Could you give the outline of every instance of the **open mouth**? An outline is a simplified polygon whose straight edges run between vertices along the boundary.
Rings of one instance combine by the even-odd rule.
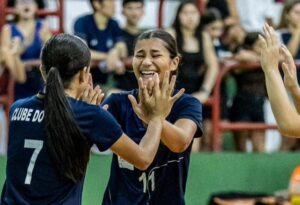
[[[154,74],[159,72],[155,71],[140,71],[141,77],[143,78],[147,78],[145,79],[150,78],[154,77]]]

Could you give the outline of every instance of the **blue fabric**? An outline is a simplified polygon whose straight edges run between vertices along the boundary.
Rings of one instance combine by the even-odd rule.
[[[115,20],[111,19],[108,20],[107,26],[104,30],[100,30],[97,26],[94,18],[92,14],[84,16],[83,16],[77,19],[74,26],[74,33],[78,36],[85,40],[90,48],[97,51],[106,53],[118,42],[122,40],[122,31],[119,26],[117,22]]]
[[[17,101],[13,105],[10,112],[10,119],[8,151],[7,160],[6,177],[6,181],[2,191],[1,201],[0,205],[13,205],[17,204],[28,205],[46,205],[50,204],[61,205],[81,205],[83,181],[75,184],[63,176],[59,175],[49,155],[49,152],[45,140],[43,119],[44,113],[43,100],[38,98],[37,95]],[[97,144],[100,149],[104,150],[108,148],[119,139],[123,132],[117,122],[109,113],[98,106],[86,104],[86,103],[69,98],[70,106],[73,111],[75,119],[90,145]],[[31,142],[39,143],[41,149],[36,155],[35,163],[32,162],[36,145],[34,148],[25,144]],[[32,170],[31,179],[26,181],[28,174],[29,164],[34,165]],[[57,129],[61,129],[59,126]]]
[[[33,40],[31,44],[29,45],[25,45],[25,39],[23,35],[15,23],[10,24],[11,28],[11,38],[18,37],[19,37],[21,41],[24,45],[25,49],[21,56],[21,60],[25,61],[26,60],[34,60],[39,59],[40,55],[40,52],[42,48],[43,44],[40,34],[40,31],[42,27],[42,22],[39,20],[37,20],[36,23]],[[15,86],[15,100],[28,97],[33,95],[37,93],[38,91],[42,89],[44,83],[38,68],[32,68],[31,70],[27,70],[26,73],[26,82],[24,83],[16,83]]]
[[[153,162],[146,171],[140,171],[127,162],[115,155],[113,156],[109,182],[104,195],[103,205],[139,205],[143,204],[164,205],[168,204],[177,205],[183,205],[187,177],[190,157],[191,146],[185,151],[181,153],[174,153],[168,149],[165,145],[160,144],[158,152]],[[141,121],[136,115],[133,110],[130,102],[127,97],[129,93],[137,97],[137,90],[132,91],[119,94],[113,94],[102,103],[109,105],[109,111],[117,120],[126,134],[138,144],[146,133],[146,129]],[[202,132],[202,107],[200,102],[195,98],[186,94],[179,98],[175,103],[167,119],[170,123],[174,123],[179,119],[185,118],[193,121],[197,126],[197,132],[195,137],[201,136]]]

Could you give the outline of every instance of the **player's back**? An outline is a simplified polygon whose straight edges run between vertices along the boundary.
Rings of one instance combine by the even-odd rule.
[[[58,174],[48,153],[45,138],[43,127],[43,120],[44,116],[43,101],[39,96],[33,96],[16,102],[12,107],[10,113],[10,127],[7,160],[6,181],[2,191],[1,201],[1,205],[22,204],[27,205],[44,204],[42,205],[53,204],[74,205],[81,204],[81,200],[83,180],[79,183],[75,184]]]

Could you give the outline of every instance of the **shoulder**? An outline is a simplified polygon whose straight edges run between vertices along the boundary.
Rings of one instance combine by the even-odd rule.
[[[75,25],[78,24],[91,23],[89,22],[93,21],[93,15],[91,14],[86,14],[88,15],[84,15],[79,17],[75,20]]]
[[[198,99],[193,96],[189,94],[184,94],[175,102],[174,106],[183,106],[181,105],[188,106],[196,106],[201,108],[202,106],[202,105]],[[177,94],[177,91],[176,92]]]

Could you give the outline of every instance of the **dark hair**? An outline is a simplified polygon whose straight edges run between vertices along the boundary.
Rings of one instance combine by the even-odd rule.
[[[45,4],[44,0],[35,0],[36,4],[37,4],[39,9],[44,9],[45,8]],[[7,3],[7,7],[14,7],[16,5],[16,1],[18,0],[8,0]]]
[[[210,8],[206,10],[203,15],[201,19],[201,27],[204,28],[204,26],[205,26],[216,21],[222,21],[222,17],[220,11],[218,9],[214,8]]]
[[[141,3],[144,4],[144,0],[123,0],[122,4],[123,8],[126,4],[133,2],[137,3]]]
[[[260,32],[249,32],[248,34],[247,32],[244,42],[244,48],[249,49],[251,49],[255,43],[259,38],[259,36]]]
[[[102,1],[104,0],[90,0],[90,3],[93,9],[93,11],[96,11],[96,7],[95,9],[93,2],[98,1],[100,3],[104,2]]]
[[[284,5],[284,8],[283,8],[281,17],[280,22],[278,27],[279,29],[283,28],[287,28],[288,27],[288,23],[286,19],[286,15],[291,11],[296,4],[300,4],[300,0],[287,0]]]
[[[171,34],[161,29],[155,29],[153,30],[149,30],[142,33],[138,36],[135,42],[135,46],[137,42],[141,40],[150,39],[156,38],[161,40],[165,43],[165,47],[166,47],[170,54],[170,58],[173,59],[178,56],[181,60],[181,55],[179,54],[177,45],[176,41]],[[178,69],[175,70],[173,74],[172,72],[171,75],[177,75],[178,71]]]
[[[41,59],[43,68],[47,75],[46,84],[46,91],[44,104],[45,114],[45,127],[46,143],[51,157],[55,164],[59,173],[74,182],[80,181],[84,176],[89,158],[89,151],[90,147],[88,142],[81,132],[75,120],[67,98],[64,89],[68,87],[73,77],[80,71],[90,64],[91,55],[88,47],[82,40],[77,37],[67,34],[60,34],[52,37],[46,42],[41,52]]]
[[[197,5],[195,1],[193,0],[184,0],[179,6],[176,13],[175,19],[172,26],[174,29],[176,33],[176,39],[180,53],[181,51],[182,53],[184,41],[183,36],[181,29],[181,23],[179,17],[180,14],[184,7],[188,4],[193,4],[197,9]],[[200,23],[199,24],[197,27],[194,35],[198,40],[200,43],[201,39],[202,31]]]

